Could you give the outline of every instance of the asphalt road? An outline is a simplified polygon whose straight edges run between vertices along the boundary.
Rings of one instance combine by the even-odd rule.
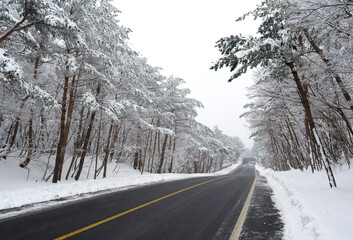
[[[229,239],[255,177],[254,167],[250,165],[242,165],[230,174],[218,177],[205,177],[188,179],[162,183],[106,194],[100,195],[87,199],[64,204],[54,207],[6,219],[0,220],[0,239],[24,239],[28,240],[53,239],[102,239],[106,240],[113,239],[173,240],[186,240]]]

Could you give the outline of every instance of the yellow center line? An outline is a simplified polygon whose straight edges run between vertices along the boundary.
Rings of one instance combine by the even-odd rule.
[[[159,198],[146,203],[136,207],[110,217],[82,228],[54,239],[55,240],[59,240],[66,239],[70,237],[78,234],[82,232],[90,229],[110,221],[120,217],[129,213],[137,210],[167,198],[185,191],[202,185],[210,182],[218,180],[226,177],[221,177],[214,179],[197,184],[183,189],[165,196]]]

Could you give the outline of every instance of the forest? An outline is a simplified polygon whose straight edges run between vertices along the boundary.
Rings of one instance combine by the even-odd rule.
[[[353,0],[265,0],[254,10],[237,19],[238,22],[252,16],[261,23],[255,36],[234,35],[220,39],[216,45],[223,56],[210,68],[216,70],[227,66],[233,72],[228,81],[233,81],[250,69],[254,69],[254,83],[250,90],[249,95],[251,101],[246,107],[246,112],[242,115],[249,121],[252,131],[252,136],[255,140],[255,151],[258,159],[263,165],[278,170],[301,169],[309,169],[313,172],[322,170],[326,172],[330,186],[336,186],[334,174],[335,168],[344,165],[350,166],[353,155],[353,131],[352,127],[353,113],[352,91],[353,83]]]
[[[182,87],[184,80],[174,76],[162,76],[160,68],[149,65],[146,60],[130,47],[128,43],[130,29],[119,23],[119,10],[108,0],[72,0],[68,1],[56,0],[1,0],[0,6],[0,161],[11,161],[15,155],[21,159],[20,168],[27,168],[32,164],[41,167],[43,174],[42,180],[54,183],[72,178],[76,180],[86,177],[81,174],[84,166],[89,166],[89,170],[94,178],[106,178],[108,166],[125,162],[141,172],[163,173],[168,172],[188,173],[211,172],[218,170],[226,165],[237,161],[245,146],[238,137],[227,136],[217,126],[212,129],[196,121],[197,108],[203,107],[201,102],[189,97],[190,90]],[[342,105],[342,113],[347,114]]]

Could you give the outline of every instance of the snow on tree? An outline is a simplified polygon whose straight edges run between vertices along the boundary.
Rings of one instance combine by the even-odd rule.
[[[19,154],[24,159],[20,166],[28,169],[35,164],[43,168],[43,180],[56,182],[71,178],[79,179],[93,174],[94,178],[106,177],[109,163],[128,163],[142,172],[207,172],[219,170],[223,164],[237,161],[244,147],[239,139],[222,134],[215,136],[212,130],[196,121],[197,108],[202,107],[202,103],[189,97],[190,90],[180,87],[185,80],[173,76],[165,77],[160,72],[160,68],[152,66],[128,45],[128,35],[131,30],[121,25],[119,21],[119,10],[112,6],[111,1],[107,0],[63,1],[5,0],[0,2],[0,106],[0,156],[5,159],[9,154]],[[47,161],[43,162],[38,160],[42,156],[47,156]],[[83,174],[85,166],[89,166],[87,175]]]
[[[278,170],[286,170],[292,167],[300,169],[310,167],[312,171],[324,169],[327,173],[330,185],[336,186],[332,165],[344,163],[350,164],[350,160],[352,156],[352,129],[351,125],[352,113],[351,87],[352,68],[352,40],[351,36],[353,23],[351,2],[331,0],[323,1],[306,1],[266,0],[253,11],[238,19],[240,21],[250,15],[262,19],[257,36],[245,36],[239,35],[222,38],[215,44],[223,56],[211,68],[215,70],[224,67],[229,67],[233,74],[228,81],[231,81],[245,73],[248,69],[259,68],[256,78],[256,82],[250,92],[253,102],[247,105],[248,112],[244,114],[252,125],[254,139],[261,143],[264,154],[271,162],[271,166]]]

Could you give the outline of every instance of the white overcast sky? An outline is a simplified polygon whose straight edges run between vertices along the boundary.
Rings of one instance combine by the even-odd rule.
[[[114,0],[114,5],[122,12],[119,17],[121,24],[131,29],[129,44],[136,51],[148,59],[150,65],[164,68],[162,73],[167,76],[172,75],[182,78],[187,82],[184,87],[191,88],[191,97],[201,101],[205,108],[199,110],[197,120],[211,128],[216,125],[227,135],[240,137],[248,149],[252,146],[252,140],[249,139],[250,131],[244,118],[238,118],[244,111],[243,106],[250,101],[246,98],[246,88],[252,84],[252,74],[248,73],[242,77],[230,83],[226,82],[231,74],[227,68],[217,72],[209,70],[210,66],[221,56],[215,47],[215,42],[222,37],[240,33],[245,34],[256,34],[256,25],[253,21],[235,22],[236,18],[253,9],[261,0],[248,0],[244,1],[232,0]]]

